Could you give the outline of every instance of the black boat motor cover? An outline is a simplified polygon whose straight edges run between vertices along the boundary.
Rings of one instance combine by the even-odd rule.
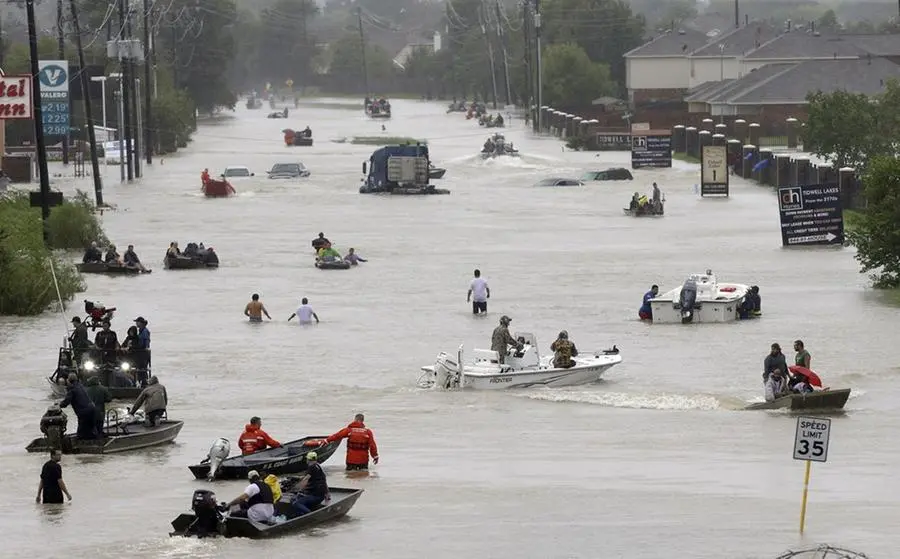
[[[697,290],[696,280],[691,279],[687,279],[683,285],[680,293],[679,300],[683,317],[692,316],[696,304]]]
[[[196,514],[196,519],[188,530],[192,533],[196,533],[200,537],[218,532],[219,524],[223,517],[218,504],[217,505],[215,494],[209,490],[201,489],[194,491],[192,502],[192,511]]]

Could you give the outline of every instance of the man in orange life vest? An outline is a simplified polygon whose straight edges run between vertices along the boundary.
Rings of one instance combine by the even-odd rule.
[[[281,443],[269,436],[265,431],[261,429],[261,419],[256,416],[251,418],[250,423],[245,426],[245,430],[239,438],[238,443],[243,455],[251,454],[265,449],[269,447],[275,448],[281,446]]]
[[[346,470],[368,470],[368,460],[370,453],[375,465],[379,460],[378,451],[373,432],[364,425],[364,414],[356,414],[355,419],[345,428],[327,438],[327,442],[339,441],[345,438],[347,439]]]

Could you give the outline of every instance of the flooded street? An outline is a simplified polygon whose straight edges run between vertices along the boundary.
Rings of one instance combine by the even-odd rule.
[[[0,492],[7,553],[25,557],[274,557],[280,554],[386,559],[430,557],[639,558],[774,557],[788,549],[824,542],[887,558],[896,553],[898,422],[897,310],[868,288],[850,250],[782,250],[775,198],[770,190],[734,177],[730,200],[701,200],[694,192],[700,169],[677,161],[673,169],[635,172],[635,181],[597,183],[575,188],[531,188],[538,179],[630,164],[630,153],[566,153],[557,139],[531,137],[519,120],[506,133],[524,157],[483,162],[477,155],[488,132],[440,104],[396,100],[386,132],[359,109],[335,109],[303,104],[286,120],[266,120],[267,109],[244,109],[201,126],[189,148],[155,163],[141,180],[120,185],[117,166],[107,169],[105,196],[118,209],[102,217],[108,236],[121,249],[131,243],[153,274],[137,277],[86,276],[88,288],[65,315],[0,319],[0,367],[7,387],[0,417],[8,432],[0,447]],[[169,521],[189,508],[192,491],[210,485],[193,479],[186,466],[201,460],[217,436],[236,441],[251,415],[260,415],[269,434],[281,441],[335,432],[362,411],[377,439],[382,461],[367,478],[345,478],[343,448],[325,465],[330,484],[367,490],[346,519],[301,535],[261,542],[168,538]],[[24,452],[51,397],[45,377],[53,371],[66,321],[81,313],[84,298],[118,307],[113,325],[122,340],[132,318],[146,316],[153,336],[153,371],[169,391],[169,417],[186,421],[175,445],[116,456],[65,456],[61,464],[74,502],[55,510],[32,504],[44,456]],[[624,361],[593,386],[490,393],[425,391],[415,388],[420,366],[432,364],[440,351],[487,346],[501,314],[513,317],[511,331],[535,332],[543,353],[563,328],[582,352],[619,346]],[[797,534],[804,465],[791,459],[796,419],[784,413],[738,411],[748,401],[762,399],[762,360],[775,340],[787,350],[802,338],[827,386],[854,389],[845,415],[833,418],[829,462],[813,465],[805,538]],[[664,292],[709,267],[724,281],[760,285],[764,319],[730,324],[649,326],[636,318],[642,295],[655,282]],[[356,135],[428,137],[432,162],[449,170],[438,186],[451,189],[450,196],[396,197],[358,194],[361,165],[376,147],[330,141]],[[219,270],[166,271],[161,261],[171,241],[206,243],[219,253]],[[342,253],[352,246],[368,262],[346,272],[316,270],[310,242],[321,230]],[[234,183],[237,197],[206,200],[200,192],[200,172],[207,166],[215,176],[227,165],[248,165],[257,176]],[[665,218],[640,220],[622,215],[633,190],[644,192],[657,180],[667,200]],[[473,268],[480,268],[492,288],[487,318],[474,318],[465,298]],[[313,173],[307,180],[269,181],[264,173],[274,162],[303,161]],[[241,311],[256,291],[275,319],[262,325],[247,324]],[[316,142],[311,148],[283,146],[281,129],[310,125]],[[306,296],[323,322],[313,327],[285,321]],[[235,498],[246,484],[234,481],[213,484],[219,501]]]

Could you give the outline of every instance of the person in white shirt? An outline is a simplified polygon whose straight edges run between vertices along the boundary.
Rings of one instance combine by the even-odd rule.
[[[467,302],[472,301],[473,314],[487,313],[487,300],[490,296],[490,289],[486,280],[481,277],[481,273],[479,269],[474,269],[474,278],[471,283],[467,295]]]
[[[274,497],[271,488],[262,480],[256,469],[248,472],[248,479],[250,483],[245,489],[242,494],[227,504],[229,509],[240,505],[239,509],[232,512],[232,516],[246,516],[249,520],[262,523],[270,521],[275,514]]]
[[[301,306],[289,317],[288,322],[295,317],[297,317],[300,324],[311,324],[314,318],[316,323],[319,323],[319,318],[308,303],[308,298],[303,298],[301,302]]]

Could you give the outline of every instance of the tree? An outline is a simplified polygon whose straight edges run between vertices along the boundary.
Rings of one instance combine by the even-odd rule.
[[[900,229],[897,225],[900,221],[900,160],[892,156],[879,156],[872,159],[863,178],[864,190],[868,205],[853,229],[848,230],[848,239],[857,249],[856,259],[860,262],[862,272],[873,272],[870,276],[876,288],[900,288]]]
[[[838,91],[831,93],[816,92],[808,95],[808,118],[804,135],[804,148],[817,155],[832,162],[839,167],[864,168],[868,157],[885,152],[887,140],[879,135],[879,107],[865,95],[849,93],[845,91]]]
[[[679,23],[690,19],[696,17],[698,13],[697,9],[696,0],[674,0],[668,4],[663,15],[661,23],[671,25],[672,22]]]
[[[612,77],[622,89],[625,82],[625,63],[623,55],[644,42],[645,20],[643,16],[633,14],[629,5],[623,0],[548,0],[544,6],[542,15],[546,44],[573,42],[584,49],[591,61],[608,64]]]
[[[363,67],[362,49],[359,34],[348,32],[330,46],[330,63],[328,72],[338,83],[342,87],[349,87],[353,84],[363,84]],[[392,58],[385,50],[376,45],[368,44],[366,48],[366,63],[369,80],[381,80],[391,77],[394,73]],[[358,86],[357,91],[363,88]]]
[[[591,61],[583,49],[574,43],[550,45],[543,50],[544,79],[544,101],[550,106],[567,107],[588,105],[597,97],[615,94],[616,86],[611,79],[608,66]]]
[[[310,33],[309,26],[319,9],[313,0],[277,0],[273,6],[262,10],[260,17],[258,49],[256,63],[256,68],[265,69],[268,79],[280,85],[291,79],[299,85],[306,82],[310,74],[311,65],[316,53],[315,40]]]
[[[818,30],[825,32],[836,32],[840,30],[841,26],[833,9],[828,9],[818,20],[816,25]]]

